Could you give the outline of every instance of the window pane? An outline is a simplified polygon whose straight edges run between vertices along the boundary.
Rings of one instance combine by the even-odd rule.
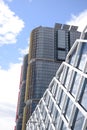
[[[56,91],[57,87],[57,83],[53,83],[55,84],[52,86],[52,95],[55,96]]]
[[[69,97],[67,100],[65,111],[65,117],[69,120],[70,115],[72,110],[73,103],[70,99]]]
[[[62,89],[61,92],[59,103],[60,108],[62,109],[63,104],[64,102],[65,94]]]
[[[62,120],[61,130],[67,130],[67,128]]]
[[[74,65],[76,52],[76,48],[70,57],[69,62],[71,65]]]
[[[82,70],[84,70],[86,62],[87,62],[87,43],[83,43],[82,47],[81,52],[80,62],[78,68]]]
[[[50,98],[48,107],[50,114],[52,111],[53,105],[53,101],[52,100],[50,96]]]
[[[85,78],[84,83],[81,90],[80,99],[79,101],[80,103],[85,109],[87,112],[87,78],[86,80]]]
[[[57,42],[58,46],[57,44],[58,48],[65,48],[65,30],[58,30],[58,44]],[[67,37],[67,39],[68,39],[68,38]]]
[[[73,78],[72,87],[71,88],[71,92],[73,95],[74,96],[75,96],[79,83],[79,82],[81,75],[79,75],[79,74],[75,72],[75,74]]]
[[[84,117],[81,112],[77,109],[76,110],[75,115],[72,127],[72,130],[81,130],[82,128],[83,123],[84,119]]]
[[[58,59],[65,60],[66,54],[66,52],[62,50],[58,50]]]
[[[67,74],[65,82],[65,87],[67,88],[69,85],[70,79],[72,72],[72,71],[69,67]]]
[[[52,119],[55,125],[55,122],[58,116],[59,116],[57,108],[56,108],[54,104],[53,108],[52,115],[51,113]]]
[[[58,91],[56,95],[56,101],[59,106],[62,100],[63,90],[61,88],[57,88],[59,89],[56,91]]]
[[[86,110],[87,112],[87,90],[83,95],[82,101],[81,104]]]

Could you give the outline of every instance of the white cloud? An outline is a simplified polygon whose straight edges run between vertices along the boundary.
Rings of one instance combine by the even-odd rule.
[[[10,64],[10,66],[8,70],[5,70],[1,68],[0,71],[0,91],[1,89],[0,94],[0,103],[1,101],[4,102],[8,102],[9,100],[9,104],[11,102],[12,103],[13,101],[13,104],[17,102],[17,95],[19,83],[20,75],[21,64],[17,64],[19,63],[15,64]]]
[[[4,117],[0,118],[0,130],[14,130],[15,122],[14,123],[14,118],[11,117],[7,118],[9,117],[2,118]]]
[[[23,49],[20,48],[19,51],[21,55],[23,55],[27,54],[29,50],[29,46]]]
[[[3,70],[5,69],[0,68],[0,130],[12,130],[14,127],[15,123],[16,109],[18,97],[19,88],[21,68],[21,62],[20,64],[16,63],[17,64],[10,64],[9,69],[7,70]]]
[[[73,14],[71,17],[71,18],[68,22],[67,20],[67,24],[72,25],[78,26],[78,30],[81,31],[82,31],[87,24],[87,10],[86,10],[82,12],[78,15],[77,16]]]
[[[22,20],[17,16],[16,16],[14,12],[10,10],[11,9],[7,6],[9,5],[7,5],[1,0],[0,3],[0,45],[7,44],[9,44],[16,43],[18,34],[21,32],[24,27],[24,21]]]
[[[28,44],[28,46],[26,46],[26,47],[22,49],[23,48],[19,48],[19,53],[24,56],[25,55],[28,53],[29,53],[30,41],[30,37],[26,39],[26,40]]]
[[[27,46],[27,47],[23,49],[19,48],[19,52],[21,55],[22,56],[18,58],[19,60],[19,61],[23,62],[24,55],[28,54],[29,50],[29,46]]]

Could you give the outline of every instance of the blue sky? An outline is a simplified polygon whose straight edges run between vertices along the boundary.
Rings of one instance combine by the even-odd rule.
[[[55,22],[56,23],[60,23],[64,24],[68,23],[69,24],[78,26],[80,31],[84,28],[87,23],[87,0],[81,1],[83,0],[0,0],[0,130],[13,130],[15,123],[15,114],[17,102],[17,97],[19,89],[20,72],[22,61],[24,55],[28,50],[30,32],[36,27],[41,25],[42,26],[54,27]],[[11,120],[10,122],[8,121]]]
[[[65,23],[69,20],[70,20],[72,14],[77,15],[81,12],[85,10],[86,8],[86,0],[84,2],[84,4],[82,0],[67,0],[65,3],[64,0],[28,0],[4,0],[4,3],[8,6],[10,11],[15,13],[14,16],[10,16],[15,18],[13,19],[16,19],[16,22],[20,22],[18,21],[21,20],[21,25],[17,33],[16,40],[17,38],[17,40],[16,44],[13,44],[12,41],[10,41],[7,46],[4,42],[5,45],[1,47],[0,48],[0,54],[1,52],[0,59],[0,66],[5,69],[7,69],[9,66],[9,62],[16,63],[14,62],[19,62],[19,60],[18,55],[19,57],[21,56],[20,51],[20,49],[23,49],[27,47],[28,43],[28,39],[30,35],[31,30],[36,27],[41,25],[44,26],[49,26],[53,27],[56,21],[57,22],[61,23]],[[15,21],[12,25],[16,28]],[[19,17],[19,20],[17,21],[18,20],[14,17]],[[9,30],[13,31],[12,29]],[[6,60],[3,60],[4,59]]]

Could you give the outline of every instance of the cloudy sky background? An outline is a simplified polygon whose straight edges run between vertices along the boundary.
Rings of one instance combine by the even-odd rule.
[[[48,26],[53,27],[56,22],[65,24],[66,23],[71,25],[75,25],[79,27],[77,30],[82,31],[87,24],[87,1],[85,0],[83,4],[81,0],[66,0],[68,1],[62,0],[61,1],[55,0],[5,0],[0,0],[0,130],[14,130],[15,122],[15,117],[17,102],[19,87],[20,77],[20,73],[23,56],[28,52],[29,38],[31,30],[36,27],[41,25],[44,26]]]

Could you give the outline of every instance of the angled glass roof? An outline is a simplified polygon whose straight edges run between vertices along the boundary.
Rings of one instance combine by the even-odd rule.
[[[65,62],[63,62],[53,78],[51,82],[45,92],[43,96],[39,102],[35,110],[32,115],[29,119],[26,125],[26,130],[87,130],[87,40],[84,39],[84,33],[86,29],[87,28],[85,28],[81,35],[81,38],[76,40],[76,41],[72,47],[66,58]]]

